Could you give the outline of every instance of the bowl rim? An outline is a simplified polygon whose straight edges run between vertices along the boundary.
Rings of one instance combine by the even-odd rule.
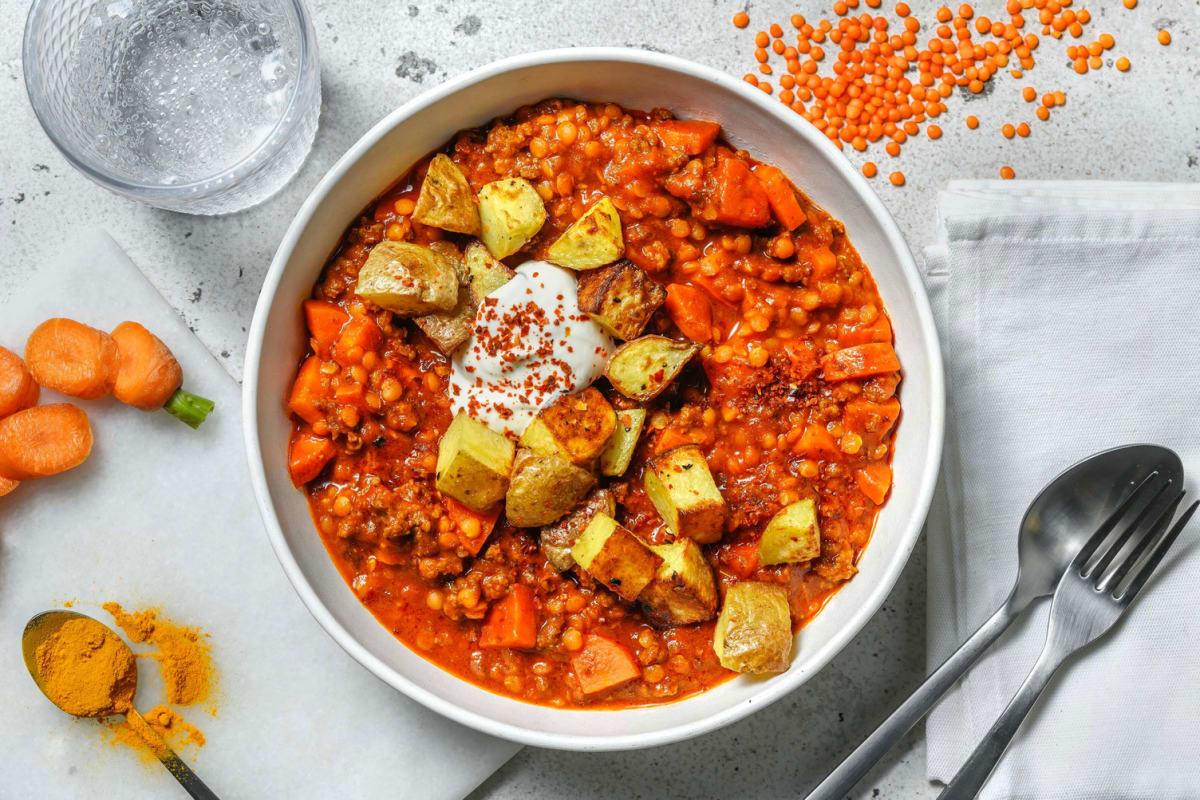
[[[243,376],[243,429],[251,482],[270,543],[288,579],[310,613],[337,644],[379,679],[435,712],[478,731],[523,744],[547,748],[582,751],[627,750],[674,743],[718,729],[771,704],[798,688],[837,655],[876,613],[894,587],[921,533],[932,499],[942,454],[945,414],[944,370],[933,314],[919,270],[895,221],[866,181],[826,137],[789,110],[720,70],[675,56],[626,47],[578,47],[534,51],[491,62],[424,91],[378,121],[339,158],[304,200],[282,239],[263,282],[250,327]],[[257,421],[259,375],[266,321],[285,269],[306,226],[351,166],[401,122],[468,86],[511,71],[548,64],[581,61],[619,61],[682,72],[753,99],[759,109],[820,149],[865,205],[894,254],[914,302],[929,371],[931,425],[912,515],[899,535],[896,552],[867,598],[804,670],[784,672],[752,696],[699,721],[671,724],[654,731],[602,737],[544,732],[514,725],[465,709],[422,688],[374,655],[334,618],[306,578],[286,540],[270,498]]]

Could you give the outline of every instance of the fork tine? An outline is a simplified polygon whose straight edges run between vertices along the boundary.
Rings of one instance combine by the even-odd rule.
[[[1154,471],[1143,479],[1126,497],[1100,526],[1079,551],[1071,564],[1071,569],[1081,571],[1083,566],[1088,562],[1098,547],[1109,534],[1139,496],[1148,485],[1159,477],[1159,471]]]
[[[1190,520],[1192,516],[1200,505],[1200,500],[1192,503],[1171,529],[1161,540],[1144,565],[1117,599],[1123,601],[1131,601],[1138,594],[1176,539]]]
[[[1157,506],[1159,500],[1171,485],[1172,481],[1168,480],[1153,494],[1142,508],[1136,517],[1106,550],[1102,554],[1095,564],[1085,572],[1080,571],[1084,577],[1101,576],[1109,566],[1133,534],[1138,531]],[[1168,522],[1171,517],[1167,517]]]
[[[1126,576],[1150,548],[1159,540],[1160,534],[1168,528],[1185,493],[1181,491],[1171,499],[1140,536],[1135,545],[1109,575],[1104,574],[1107,564],[1094,570],[1092,574],[1096,579],[1096,589],[1102,592],[1115,591]],[[1114,551],[1108,555],[1117,555]]]

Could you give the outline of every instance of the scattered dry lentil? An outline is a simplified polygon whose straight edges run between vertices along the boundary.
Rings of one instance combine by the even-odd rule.
[[[1010,180],[1015,177],[1015,172],[1011,166],[1006,165],[1001,167],[1000,172],[1001,179]]]
[[[1157,37],[1158,42],[1163,45],[1169,45],[1171,41],[1171,35],[1169,31],[1165,29],[1163,29],[1158,32]]]
[[[862,173],[868,178],[872,178],[876,176],[877,172],[877,167],[875,163],[868,161],[863,164],[862,169]]]

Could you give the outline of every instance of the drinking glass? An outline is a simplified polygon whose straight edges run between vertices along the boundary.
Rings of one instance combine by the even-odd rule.
[[[31,104],[45,132],[72,165],[96,183],[119,194],[161,208],[196,214],[221,214],[247,208],[273,195],[295,175],[311,148],[319,117],[320,87],[317,51],[311,19],[301,0],[34,0],[26,24],[23,46],[24,75]]]

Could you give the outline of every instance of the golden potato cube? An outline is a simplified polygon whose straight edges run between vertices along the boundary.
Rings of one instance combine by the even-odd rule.
[[[596,478],[592,473],[576,466],[560,455],[541,455],[529,450],[518,450],[513,466],[512,475],[505,498],[507,519],[513,525],[519,527],[537,527],[551,524],[570,512],[596,484]]]
[[[562,233],[546,252],[547,260],[557,265],[576,270],[588,270],[608,264],[620,258],[624,251],[624,246],[620,216],[611,199],[604,196],[587,210],[584,214]]]
[[[482,226],[481,239],[493,256],[497,258],[504,258],[516,252],[541,229],[546,217],[546,211],[541,198],[531,184],[523,178],[507,178],[483,185],[479,193],[479,213]]]
[[[590,387],[577,394],[564,396],[539,412],[538,416],[552,437],[560,446],[568,458],[578,465],[591,464],[605,447],[616,429],[616,413],[609,403],[597,389]]]
[[[414,322],[435,344],[445,355],[450,355],[460,347],[471,335],[478,304],[466,282],[467,274],[462,256],[454,245],[445,241],[433,242],[429,247],[449,261],[454,267],[460,282],[458,289],[458,299],[454,308],[448,311],[441,311],[415,318]]]
[[[576,565],[570,550],[595,515],[604,514],[611,517],[616,513],[616,505],[613,493],[608,488],[600,488],[592,491],[578,507],[565,517],[552,525],[542,528],[539,535],[541,549],[551,565],[563,573]]]
[[[666,298],[666,291],[641,269],[628,260],[622,260],[614,264],[585,273],[579,278],[578,305],[609,333],[617,339],[632,340],[641,333],[654,313]]]
[[[422,224],[462,234],[475,235],[480,234],[480,217],[473,190],[459,167],[446,155],[439,152],[430,162],[412,214],[412,219]]]
[[[748,581],[732,584],[726,593],[723,606],[714,629],[713,649],[723,667],[745,673],[782,672],[788,668],[793,635],[787,591],[781,584]]]
[[[647,413],[645,409],[637,408],[618,411],[616,415],[617,421],[615,430],[607,445],[601,452],[599,465],[601,474],[607,476],[619,476],[625,473],[636,449]]]
[[[758,560],[761,565],[810,561],[820,555],[820,533],[815,502],[812,498],[806,498],[789,505],[773,516],[762,533],[758,549]]]
[[[615,389],[623,395],[638,402],[646,402],[661,394],[700,349],[700,344],[675,340],[660,335],[649,335],[624,343],[614,353],[605,372]]]
[[[526,428],[520,437],[518,442],[520,446],[540,455],[558,455],[564,457],[569,457],[565,447],[557,440],[544,421],[539,417],[535,417]]]
[[[644,485],[647,495],[665,522],[669,530],[677,536],[685,536],[701,544],[714,543],[722,538],[727,506],[716,485],[703,454],[698,446],[689,444],[673,448],[657,455],[648,462],[644,475]]]
[[[511,280],[515,274],[514,270],[492,256],[485,245],[477,241],[472,241],[466,248],[465,260],[467,276],[467,282],[471,289],[477,304],[490,294]]]
[[[470,417],[465,412],[458,412],[439,443],[435,485],[438,490],[469,507],[478,511],[487,510],[505,496],[514,462],[515,446],[510,440]]]
[[[427,247],[404,242],[384,240],[373,247],[359,273],[355,291],[361,298],[402,316],[414,316],[453,309],[458,301],[459,280],[453,264],[442,255]]]
[[[691,539],[681,538],[670,544],[650,548],[663,559],[653,581],[642,591],[641,599],[651,620],[661,625],[689,624],[708,620],[715,616],[718,602],[716,587],[713,573],[699,546]]]
[[[631,532],[621,526],[610,515],[596,514],[572,547],[571,554],[578,565],[624,600],[633,601],[652,580],[663,560]]]

